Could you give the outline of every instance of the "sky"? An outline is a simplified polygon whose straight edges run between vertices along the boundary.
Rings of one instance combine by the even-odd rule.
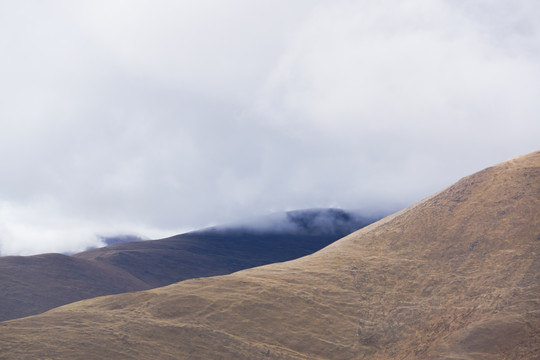
[[[0,255],[24,255],[48,252],[74,252],[102,244],[101,236],[132,234],[151,239],[267,213],[314,207],[331,207],[388,213],[406,207],[472,173],[512,157],[539,150],[540,129],[540,3],[536,0],[310,0],[283,1],[237,0],[79,0],[0,0]]]

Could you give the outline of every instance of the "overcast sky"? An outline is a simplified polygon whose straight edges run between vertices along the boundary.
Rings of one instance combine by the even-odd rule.
[[[440,190],[466,175],[509,158],[540,149],[540,2],[536,0],[357,0],[283,1],[225,0],[90,0],[86,1],[0,0],[0,254],[5,255],[79,251],[99,244],[99,236],[126,233],[155,238],[269,212],[314,207],[335,207],[373,211],[395,211]]]

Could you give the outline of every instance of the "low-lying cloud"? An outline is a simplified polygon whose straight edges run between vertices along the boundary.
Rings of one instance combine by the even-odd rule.
[[[540,25],[537,20],[540,7],[536,1],[447,1],[443,0],[274,2],[244,1],[117,1],[0,3],[0,43],[5,54],[0,61],[0,164],[0,254],[5,255],[55,251],[70,252],[102,244],[102,237],[125,233],[154,238],[270,212],[315,207],[335,207],[371,210],[393,210],[409,205],[472,172],[514,156],[537,150],[540,127]]]

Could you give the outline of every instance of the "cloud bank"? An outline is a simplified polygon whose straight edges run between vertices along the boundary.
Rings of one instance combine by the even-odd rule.
[[[342,207],[370,211],[393,210],[409,205],[472,172],[514,156],[537,150],[540,112],[540,5],[534,0],[502,1],[389,0],[265,2],[261,1],[112,1],[1,2],[0,6],[0,42],[5,56],[0,57],[0,164],[0,251],[1,255],[75,251],[101,244],[101,237],[123,232],[153,238],[264,213],[310,207]]]

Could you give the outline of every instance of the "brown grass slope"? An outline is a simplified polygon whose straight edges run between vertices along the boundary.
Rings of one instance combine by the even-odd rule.
[[[343,236],[374,221],[339,209],[313,209],[289,212],[295,219],[308,220],[304,228],[284,230],[283,223],[278,223],[275,231],[259,230],[250,230],[242,227],[210,228],[183,234],[160,240],[127,242],[90,250],[69,256],[58,254],[45,254],[34,256],[10,256],[0,257],[0,321],[35,315],[65,304],[94,297],[132,291],[145,290],[178,282],[186,279],[222,275],[257,266],[294,259],[313,253]],[[332,231],[318,228],[316,220],[322,218],[332,227]]]
[[[313,255],[285,263],[269,265],[224,276],[190,280],[154,290],[97,298],[68,305],[37,316],[0,323],[0,359],[85,359],[106,358],[129,359],[501,359],[538,359],[540,353],[540,151],[487,169],[465,178],[453,186],[407,209],[348,236]]]

